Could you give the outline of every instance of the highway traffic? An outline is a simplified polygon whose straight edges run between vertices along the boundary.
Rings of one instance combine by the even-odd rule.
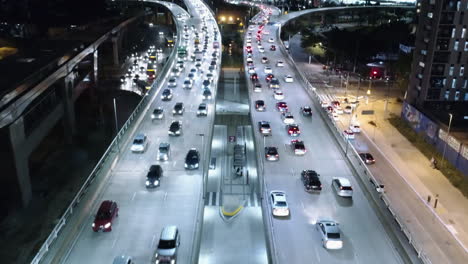
[[[286,195],[276,202],[269,201],[268,211],[271,211],[274,254],[279,263],[300,263],[305,259],[312,262],[337,263],[402,263],[402,259],[394,248],[384,226],[356,180],[321,117],[317,114],[319,110],[308,97],[301,80],[278,48],[277,27],[274,23],[267,23],[270,15],[275,15],[276,10],[262,7],[263,15],[256,17],[245,36],[245,48],[246,73],[253,66],[256,73],[248,73],[252,80],[250,95],[253,126],[262,121],[268,122],[272,133],[263,133],[262,127],[257,129],[256,137],[258,156],[263,157],[264,177],[265,182],[264,199],[271,199],[271,191],[281,191]],[[322,190],[311,193],[305,191],[309,182],[303,181],[301,175],[303,170],[312,170],[319,174]],[[298,139],[304,142],[306,153],[299,156],[291,141]],[[346,188],[346,182],[351,183],[352,197],[342,197],[341,189]],[[262,100],[266,106],[264,111],[255,110],[257,100]],[[275,147],[278,153],[266,153],[263,147]],[[312,116],[303,112],[301,107],[311,106]],[[282,204],[284,208],[283,198],[287,204],[288,212],[277,210]],[[279,88],[267,75],[273,74],[279,82]],[[334,220],[338,225],[325,223],[319,224],[321,220]],[[290,112],[289,118],[282,117],[283,112]],[[337,176],[341,184],[338,188],[335,182]],[[341,243],[332,241],[336,236]],[[273,93],[280,90],[283,94]],[[291,127],[293,123],[298,126]]]
[[[82,220],[80,233],[65,259],[64,263],[110,263],[113,258],[123,255],[132,257],[135,263],[157,263],[168,260],[176,260],[181,263],[191,263],[194,256],[192,250],[197,218],[202,190],[202,144],[201,135],[209,136],[214,116],[214,100],[220,64],[219,56],[220,52],[216,44],[219,34],[217,26],[210,12],[201,1],[185,1],[194,18],[178,6],[170,3],[164,3],[171,11],[177,21],[178,34],[177,59],[154,100],[145,112],[126,146],[120,150],[121,155],[100,194],[99,198],[89,210],[89,216]],[[170,233],[170,228],[161,234],[163,227],[176,226],[178,231],[177,242],[171,245],[161,237]],[[115,201],[118,211],[104,216],[109,211],[105,206],[98,210],[102,201]],[[199,154],[198,161],[187,156],[190,150]],[[176,254],[166,255],[168,247],[175,247]],[[149,172],[151,165],[159,165],[159,169]],[[168,91],[172,96],[163,95],[164,90]],[[165,151],[163,147],[169,147],[170,151]],[[176,121],[180,126],[174,127]],[[190,72],[194,76],[189,78]]]

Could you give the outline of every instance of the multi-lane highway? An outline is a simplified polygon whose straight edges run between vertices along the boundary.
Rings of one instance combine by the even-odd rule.
[[[256,125],[258,121],[269,121],[272,129],[272,136],[263,137],[255,126],[258,156],[264,157],[262,145],[278,147],[279,161],[273,162],[267,161],[263,158],[263,175],[265,181],[264,200],[269,204],[269,191],[274,190],[281,190],[286,192],[291,215],[285,218],[272,217],[272,228],[273,254],[278,263],[302,263],[305,259],[309,262],[338,263],[403,263],[378,215],[372,207],[336,144],[335,140],[318,114],[313,114],[313,118],[302,116],[300,106],[311,105],[313,113],[318,113],[319,109],[313,105],[304,88],[304,84],[278,48],[280,44],[277,38],[277,25],[267,25],[261,30],[256,24],[246,35],[251,34],[252,57],[254,66],[262,87],[261,93],[250,90],[252,117],[252,123]],[[332,251],[322,247],[320,234],[313,223],[322,218],[332,219],[338,222],[342,233],[344,247],[340,250]],[[305,169],[311,169],[319,172],[323,188],[321,192],[313,194],[305,192],[300,177],[300,172]],[[275,106],[278,101],[286,102],[301,132],[300,136],[292,137],[287,134],[281,115]],[[354,191],[352,199],[338,197],[331,187],[332,177],[344,177],[350,181]],[[266,66],[272,67],[273,75],[280,80],[280,88],[284,94],[284,99],[276,100],[273,96],[273,90],[268,87],[264,70]],[[304,156],[295,156],[290,147],[290,141],[297,138],[303,140],[308,151]],[[256,112],[254,101],[265,100],[266,112]],[[260,52],[256,39],[259,29],[264,52]],[[295,80],[291,83],[286,83],[284,77],[289,74]],[[284,61],[284,67],[276,67],[278,59]],[[262,21],[267,15],[257,17],[256,22]],[[262,64],[262,57],[268,58],[269,62]],[[276,51],[270,50],[271,45],[276,45]],[[272,10],[274,16],[278,10]],[[270,8],[264,7],[266,13]],[[269,205],[267,212],[272,211]]]
[[[176,87],[170,88],[174,93],[171,101],[162,101],[160,90],[144,114],[132,134],[145,133],[150,143],[143,154],[131,153],[132,139],[121,150],[121,154],[97,200],[89,210],[89,216],[83,219],[80,231],[72,247],[66,255],[64,263],[110,263],[116,255],[131,255],[136,263],[148,263],[152,261],[161,231],[165,225],[178,225],[181,238],[178,256],[178,263],[191,263],[194,256],[193,247],[197,219],[202,190],[202,168],[191,171],[184,170],[185,156],[190,148],[203,149],[202,143],[208,144],[207,140],[203,141],[200,135],[202,134],[209,138],[214,117],[214,100],[202,98],[202,83],[208,73],[208,69],[214,50],[213,45],[215,34],[219,34],[217,26],[210,12],[201,1],[185,1],[193,17],[177,5],[156,1],[146,1],[163,3],[170,9],[177,21],[178,39],[185,46],[189,47],[183,70],[177,78]],[[113,224],[111,232],[92,232],[91,225],[101,200],[115,200],[119,207],[119,215]],[[145,188],[146,174],[151,164],[160,164],[164,171],[159,188],[152,189]],[[195,32],[199,32],[201,47],[207,35],[207,51],[196,55],[201,59],[201,66],[197,68],[190,58],[194,53]],[[163,163],[156,160],[158,147],[161,142],[171,143],[171,151],[169,159]],[[182,136],[168,136],[169,125],[175,120],[182,121]],[[197,69],[197,76],[192,89],[183,89],[183,83],[192,68]],[[155,107],[163,107],[165,116],[160,120],[151,121],[151,113]],[[220,61],[218,58],[211,87],[213,99],[216,93],[216,84],[219,73]],[[173,116],[172,110],[176,102],[183,102],[186,110],[182,115]],[[202,101],[208,105],[208,117],[197,117],[197,108]],[[168,88],[169,75],[165,80],[161,90]],[[206,32],[201,29],[206,25]],[[184,31],[184,25],[189,29]]]

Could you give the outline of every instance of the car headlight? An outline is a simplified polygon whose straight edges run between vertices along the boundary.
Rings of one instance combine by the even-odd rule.
[[[150,183],[147,179],[146,184],[146,186],[150,185]]]
[[[186,168],[188,168],[188,164],[185,163],[184,166]]]
[[[152,113],[151,118],[155,119],[153,118],[155,118],[157,117],[153,114]]]
[[[92,223],[92,227],[94,228],[95,227],[95,223]]]
[[[109,228],[111,225],[110,221],[109,223],[105,224],[104,227],[105,228]]]
[[[159,181],[157,180],[155,180],[154,183],[154,185],[159,185]]]

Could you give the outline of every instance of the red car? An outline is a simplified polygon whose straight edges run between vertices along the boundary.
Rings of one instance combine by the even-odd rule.
[[[273,80],[274,76],[273,74],[268,74],[265,79],[267,81],[265,82],[270,82],[271,80],[272,78]]]
[[[101,204],[95,217],[95,219],[92,225],[92,228],[94,232],[102,231],[107,232],[112,231],[112,223],[114,219],[118,216],[118,207],[116,201],[106,200],[101,203]]]
[[[300,135],[300,130],[298,125],[296,124],[288,124],[290,125],[286,125],[286,129],[289,136],[291,136],[296,137]]]
[[[258,80],[258,75],[255,73],[253,73],[250,77],[252,81],[254,81]]]
[[[270,50],[272,51],[276,51],[276,46],[275,45],[271,45]]]
[[[276,105],[277,109],[281,112],[286,112],[288,111],[288,107],[286,103],[287,102],[278,102]]]

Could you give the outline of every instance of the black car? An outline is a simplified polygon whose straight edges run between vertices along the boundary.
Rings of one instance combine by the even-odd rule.
[[[182,102],[179,102],[175,104],[173,110],[173,115],[183,115],[184,110],[184,106]]]
[[[188,152],[185,159],[185,169],[190,170],[198,169],[199,168],[200,156],[198,151],[194,148],[193,148],[188,151]]]
[[[301,173],[301,179],[304,185],[305,190],[309,192],[314,191],[320,191],[322,190],[322,186],[321,182],[319,178],[319,174],[316,171],[312,170],[303,170]]]
[[[265,147],[265,157],[267,161],[277,161],[279,160],[279,156],[278,149],[275,147]]]
[[[255,107],[257,111],[265,111],[266,105],[265,107],[265,102],[262,100],[256,100],[255,103]]]
[[[162,100],[164,101],[168,101],[172,99],[172,90],[170,89],[164,89],[161,95]]]
[[[182,125],[180,121],[173,121],[171,124],[168,132],[169,136],[180,136],[182,133]]]
[[[301,112],[303,116],[310,117],[312,116],[312,111],[310,106],[305,106],[301,107]]]
[[[367,164],[373,164],[375,163],[375,159],[373,157],[370,153],[359,153],[359,155],[363,161]]]
[[[151,165],[146,177],[146,184],[145,182],[146,188],[152,188],[159,187],[160,183],[160,179],[163,175],[163,171],[160,165]]]
[[[208,88],[209,87],[211,83],[210,80],[206,79],[205,79],[202,84],[204,88],[205,87]]]

